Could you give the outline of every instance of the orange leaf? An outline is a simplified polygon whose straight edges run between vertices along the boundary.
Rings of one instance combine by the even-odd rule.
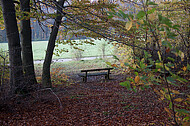
[[[136,28],[139,29],[139,25],[140,24],[136,23]]]
[[[113,67],[119,67],[115,64],[110,65]]]
[[[169,53],[170,52],[170,48],[167,48],[166,51],[166,53]]]
[[[140,81],[140,77],[138,76],[136,76],[135,79],[135,83],[138,83]]]

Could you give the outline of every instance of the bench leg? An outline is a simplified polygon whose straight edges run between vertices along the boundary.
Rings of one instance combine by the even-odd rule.
[[[105,79],[109,80],[110,78],[108,73],[106,76],[105,74]]]
[[[87,82],[87,77],[85,77],[84,80],[84,82]]]
[[[105,79],[108,80],[110,79],[109,75],[105,75]]]
[[[108,70],[107,75],[107,79],[109,80],[110,79],[109,74],[110,74],[110,70]]]
[[[82,77],[82,81],[85,82],[87,82],[87,77]]]

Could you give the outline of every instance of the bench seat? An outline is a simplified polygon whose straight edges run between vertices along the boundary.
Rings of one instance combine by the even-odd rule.
[[[87,77],[90,76],[99,76],[104,75],[105,77],[105,79],[109,79],[110,70],[114,68],[102,68],[100,69],[93,69],[85,70],[81,70],[81,74],[80,72],[78,75],[83,78],[83,82],[86,82],[87,81]],[[108,71],[106,72],[96,72],[98,71]]]
[[[87,76],[94,76],[107,75],[107,72],[103,72],[99,73],[88,73]],[[77,75],[80,75],[78,76],[84,77],[87,75],[85,73],[81,73]]]

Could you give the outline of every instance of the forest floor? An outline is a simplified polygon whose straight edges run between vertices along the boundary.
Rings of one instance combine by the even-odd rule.
[[[85,126],[93,125],[99,126],[103,125],[118,126],[151,126],[166,125],[170,123],[171,119],[168,119],[168,115],[164,108],[168,106],[167,103],[163,103],[163,101],[158,100],[159,96],[156,95],[151,89],[139,90],[135,93],[136,92],[129,91],[124,87],[120,86],[119,83],[125,79],[127,75],[112,75],[111,78],[113,79],[106,81],[100,77],[91,77],[88,82],[84,83],[80,81],[74,84],[72,84],[66,87],[57,87],[52,90],[42,90],[29,96],[25,97],[18,97],[13,101],[0,110],[0,126],[26,126],[46,125],[69,126]]]

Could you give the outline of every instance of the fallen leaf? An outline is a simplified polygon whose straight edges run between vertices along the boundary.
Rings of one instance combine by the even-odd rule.
[[[126,23],[125,27],[127,30],[128,31],[131,29],[132,25],[132,21],[130,21]]]

